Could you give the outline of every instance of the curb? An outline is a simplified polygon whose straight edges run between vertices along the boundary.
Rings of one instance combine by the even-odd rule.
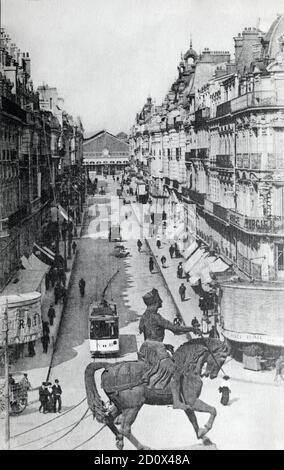
[[[155,260],[159,273],[160,273],[167,291],[168,292],[175,307],[179,318],[181,321],[183,325],[187,325],[185,323],[179,307],[171,291],[163,273],[162,269],[159,264],[154,253],[150,244],[147,238],[144,238],[145,242],[148,248]],[[142,225],[138,218],[136,214],[136,212],[132,204],[133,203],[130,203],[136,218],[140,226],[142,226]]]
[[[183,325],[187,325],[185,323],[179,307],[171,291],[163,273],[162,269],[156,259],[156,256],[153,251],[147,238],[145,238],[145,241],[150,251],[156,262],[159,272],[161,275],[165,286],[167,291],[168,292],[175,307],[177,311],[178,315],[178,316],[181,320],[183,324]]]
[[[62,323],[63,315],[64,317],[65,306],[63,306],[61,311],[60,318],[57,329],[54,334],[53,337],[53,347],[51,355],[46,378],[46,381],[48,381],[50,376],[54,355],[57,349],[57,346],[58,334],[60,330]],[[67,294],[68,295],[69,288],[73,273],[73,270],[74,264],[77,258],[78,250],[78,248],[75,253],[75,255],[73,259],[70,271],[70,275],[66,286]],[[81,238],[84,225],[83,223],[81,224],[80,233],[78,239],[82,239]],[[85,210],[82,216],[83,217],[85,216]],[[83,218],[82,219],[83,222]]]

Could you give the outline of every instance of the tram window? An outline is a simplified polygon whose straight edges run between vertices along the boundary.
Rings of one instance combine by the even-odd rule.
[[[117,324],[113,322],[98,321],[96,322],[92,322],[90,328],[90,339],[94,339],[113,338],[117,338],[118,334],[118,328]]]

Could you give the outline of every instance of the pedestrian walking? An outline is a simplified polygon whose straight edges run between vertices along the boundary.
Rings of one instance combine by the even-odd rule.
[[[49,272],[47,272],[45,276],[45,287],[46,291],[48,291],[50,286],[50,283],[51,281]]]
[[[28,379],[28,375],[27,373],[23,373],[23,378],[19,381],[21,389],[22,397],[26,399],[28,405],[28,390],[29,392],[32,388],[31,384]]]
[[[61,291],[61,295],[63,307],[65,307],[67,303],[67,289],[64,287],[62,287]]]
[[[219,333],[215,325],[212,325],[211,330],[209,332],[209,338],[215,339],[219,339],[220,337]]]
[[[47,397],[48,395],[46,386],[46,382],[42,382],[42,384],[39,388],[39,398],[40,404],[39,411],[40,413],[42,409],[43,414],[47,412],[46,406],[47,408]]]
[[[66,274],[64,269],[62,268],[60,268],[59,271],[59,278],[63,286],[65,287],[66,283]]]
[[[50,334],[50,330],[49,325],[47,321],[44,321],[43,324],[43,335],[48,335]]]
[[[152,273],[154,268],[154,262],[153,257],[150,257],[149,262],[149,267],[150,273]]]
[[[278,359],[276,360],[275,365],[275,375],[274,380],[277,384],[281,378],[282,380],[282,373],[284,379],[284,355],[280,355]]]
[[[86,283],[84,279],[82,277],[79,282],[79,288],[81,297],[83,297],[85,294],[85,287]]]
[[[230,377],[226,375],[224,377],[223,375],[223,380],[220,387],[219,388],[219,393],[221,393],[221,404],[224,406],[228,405],[231,391],[230,381]]]
[[[52,267],[49,272],[49,276],[52,288],[54,288],[56,280],[55,271],[53,267]]]
[[[158,239],[157,238],[156,245],[159,250],[161,247],[161,241]]]
[[[172,260],[174,252],[175,251],[173,245],[170,245],[169,250],[170,257]]]
[[[182,301],[186,300],[185,299],[186,288],[184,284],[185,283],[182,283],[179,288],[179,292],[181,300]]]
[[[43,353],[47,354],[48,350],[48,347],[50,343],[50,339],[49,335],[45,335],[43,336],[42,336],[41,340],[43,347]]]
[[[189,282],[191,276],[190,276],[189,272],[187,272],[185,273],[186,281]]]
[[[137,244],[139,254],[141,251],[142,243],[140,239],[138,239]]]
[[[204,314],[208,315],[208,305],[206,301],[205,297],[201,296],[199,300],[199,307],[203,313]]]
[[[62,394],[62,389],[59,383],[59,381],[60,380],[56,379],[54,384],[52,387],[53,405],[53,410],[55,414],[58,411],[59,414],[61,412],[62,402],[61,396]],[[56,409],[57,407],[57,402],[58,404],[58,409]]]
[[[59,283],[57,282],[55,285],[54,289],[54,293],[55,305],[57,305],[61,297],[61,287]]]
[[[53,306],[53,304],[51,304],[49,308],[48,312],[47,316],[48,314],[49,322],[50,326],[53,326],[54,320],[54,319],[56,316],[55,310]]]
[[[166,258],[163,254],[163,256],[161,258],[162,267],[165,268]]]
[[[203,335],[204,334],[208,334],[209,332],[209,327],[210,321],[207,314],[205,313],[204,312],[201,320],[202,330]]]
[[[200,328],[200,324],[196,317],[197,316],[195,316],[192,321],[191,324],[193,328]]]
[[[36,353],[35,352],[34,344],[35,346],[35,341],[32,341],[28,342],[28,349],[29,357],[33,357]]]
[[[74,256],[76,251],[77,245],[75,241],[74,242],[73,240],[72,247],[73,254]]]
[[[181,279],[183,276],[183,271],[182,262],[179,262],[177,269],[177,278]]]

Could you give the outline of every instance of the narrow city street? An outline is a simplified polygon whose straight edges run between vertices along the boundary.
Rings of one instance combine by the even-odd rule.
[[[109,430],[93,420],[85,399],[84,372],[86,365],[91,361],[88,338],[88,308],[91,301],[99,298],[109,278],[118,270],[120,270],[107,292],[107,298],[116,302],[120,319],[121,353],[119,359],[108,359],[110,361],[137,359],[136,353],[142,341],[142,337],[138,333],[139,316],[146,310],[141,296],[154,287],[158,289],[163,300],[162,314],[171,321],[177,312],[158,269],[151,275],[148,269],[149,252],[144,242],[142,252],[138,253],[136,239],[130,235],[128,240],[123,239],[123,243],[132,255],[124,259],[115,258],[112,253],[115,243],[110,243],[107,238],[98,238],[105,232],[104,224],[111,214],[110,206],[117,205],[118,201],[115,195],[116,186],[109,181],[109,191],[104,198],[97,196],[89,208],[88,222],[79,245],[76,262],[72,274],[67,307],[63,317],[51,371],[51,379],[59,378],[63,391],[63,413],[42,415],[38,411],[37,391],[30,393],[30,404],[22,415],[11,418],[12,448],[27,449],[115,449],[115,439]],[[282,423],[284,418],[283,407],[279,406],[282,400],[283,388],[272,383],[259,383],[256,373],[251,372],[246,380],[230,358],[227,367],[234,370],[235,376],[239,371],[239,378],[232,381],[231,405],[227,407],[220,406],[218,388],[221,377],[213,381],[205,378],[202,399],[217,408],[218,414],[213,428],[209,435],[211,440],[216,444],[218,449],[244,449],[279,448],[283,447]],[[157,407],[143,406],[133,426],[133,431],[139,440],[154,449],[184,448],[197,444],[193,429],[184,412],[167,407]],[[131,206],[120,206],[120,215],[122,222],[126,220],[128,225],[128,234],[137,234],[139,224]],[[176,347],[187,339],[183,336],[175,337],[168,331],[165,341],[171,343]],[[41,369],[32,369],[30,376],[34,387],[39,386],[41,381]],[[86,293],[83,299],[79,296],[78,281],[82,276],[86,281]],[[206,415],[198,414],[198,419],[201,424],[207,419]],[[125,439],[125,449],[133,449],[132,445]],[[104,227],[100,234],[99,227]]]

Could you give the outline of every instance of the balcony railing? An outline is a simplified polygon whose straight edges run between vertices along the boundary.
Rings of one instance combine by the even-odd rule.
[[[247,108],[256,107],[263,107],[280,106],[284,106],[284,98],[277,96],[276,90],[264,90],[260,91],[250,92],[244,95],[238,97],[232,100],[231,101],[231,106],[232,112],[236,112]]]
[[[3,96],[0,96],[0,110],[1,110],[6,113],[21,120],[21,121],[26,122],[26,112],[18,105],[14,102],[7,98]]]
[[[228,222],[228,209],[222,206],[207,199],[206,199],[204,207],[205,210],[210,213],[217,217],[219,219],[221,219],[225,221],[226,222]]]
[[[219,168],[233,168],[234,166],[234,156],[232,155],[228,155],[222,154],[224,155],[216,155],[216,159],[215,164],[212,164],[215,166]]]
[[[184,197],[191,199],[194,203],[204,206],[206,194],[195,191],[191,189],[186,188],[182,188],[182,193]]]
[[[233,225],[237,226],[249,232],[258,233],[275,233],[284,232],[284,218],[279,216],[261,217],[248,217],[231,210],[229,210],[229,222]]]
[[[216,115],[216,117],[219,117],[225,115],[230,114],[232,110],[231,109],[231,101],[226,101],[228,102],[221,103],[221,104],[217,106]]]
[[[236,166],[239,168],[252,169],[261,169],[261,158],[262,154],[260,153],[253,153],[249,154],[237,154],[236,162]]]
[[[210,115],[210,108],[208,107],[204,107],[206,108],[198,109],[195,113],[195,124],[197,125],[201,125],[205,124]]]

